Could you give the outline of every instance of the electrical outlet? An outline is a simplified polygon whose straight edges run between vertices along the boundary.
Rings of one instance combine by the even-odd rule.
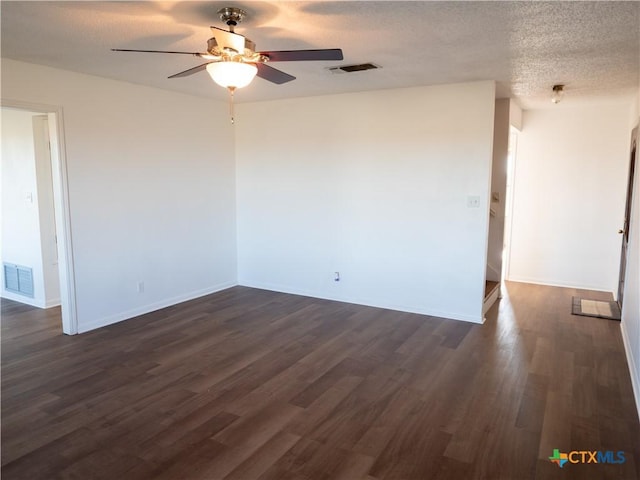
[[[478,196],[468,196],[467,199],[467,208],[479,208],[480,204],[480,197]]]

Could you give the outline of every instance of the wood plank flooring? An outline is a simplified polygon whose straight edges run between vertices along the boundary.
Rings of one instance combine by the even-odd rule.
[[[45,311],[2,300],[2,479],[297,479],[326,480],[503,479],[637,479],[640,472],[640,432],[618,322],[570,315],[572,295],[587,296],[588,292],[507,282],[502,299],[488,312],[485,326],[246,288],[238,287],[78,336],[62,336],[58,310]],[[556,448],[565,453],[574,450],[624,451],[626,462],[621,464],[566,464],[562,469],[548,460]]]

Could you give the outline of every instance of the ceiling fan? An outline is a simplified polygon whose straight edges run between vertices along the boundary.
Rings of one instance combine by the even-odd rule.
[[[225,7],[218,11],[220,18],[229,27],[229,31],[212,26],[213,37],[208,40],[206,53],[192,52],[152,50],[120,49],[112,49],[112,51],[153,53],[162,53],[191,55],[205,59],[205,63],[170,76],[169,78],[176,78],[188,76],[197,73],[206,69],[215,82],[231,91],[248,85],[256,75],[261,78],[276,84],[281,84],[294,80],[295,77],[268,65],[267,62],[324,60],[338,61],[343,59],[342,49],[287,50],[283,51],[256,51],[256,44],[242,35],[235,33],[235,26],[242,21],[247,14],[244,10],[232,7]]]

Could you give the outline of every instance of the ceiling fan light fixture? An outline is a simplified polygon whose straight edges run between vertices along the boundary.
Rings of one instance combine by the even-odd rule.
[[[250,84],[253,79],[256,75],[258,70],[255,65],[242,62],[232,61],[224,61],[207,64],[206,69],[209,74],[215,83],[225,88],[242,88]]]

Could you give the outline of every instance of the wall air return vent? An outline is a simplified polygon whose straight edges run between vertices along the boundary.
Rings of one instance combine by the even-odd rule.
[[[369,70],[378,69],[382,67],[372,63],[362,63],[364,64],[351,65],[347,65],[335,67],[329,67],[328,70],[332,73],[337,74],[359,72]]]
[[[34,290],[32,269],[30,268],[8,263],[3,263],[3,272],[5,289],[10,292],[33,298],[34,296]]]

